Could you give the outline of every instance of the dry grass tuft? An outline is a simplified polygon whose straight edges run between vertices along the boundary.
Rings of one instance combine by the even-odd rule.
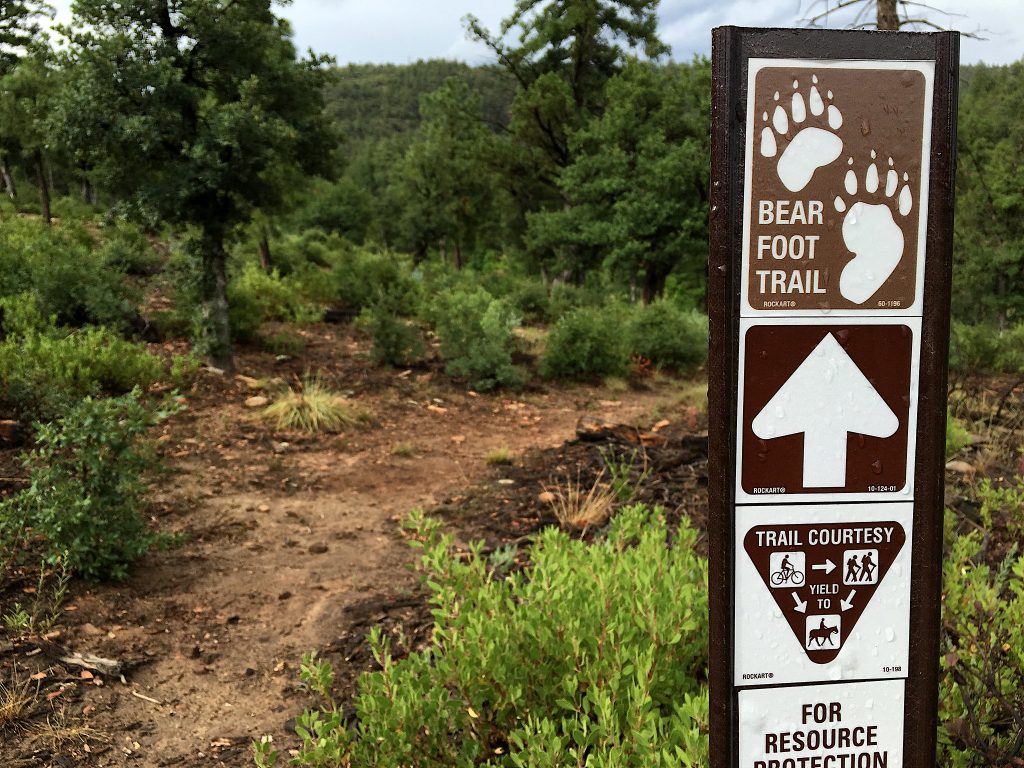
[[[495,466],[512,464],[514,459],[514,455],[510,448],[502,446],[488,451],[485,456],[485,460],[488,465]]]
[[[554,486],[545,486],[545,491],[554,515],[562,526],[584,529],[603,526],[612,515],[617,499],[615,491],[609,483],[603,481],[603,470],[589,487],[585,486],[578,476],[575,481],[568,479],[562,484]]]
[[[38,684],[34,683],[29,679],[19,680],[14,669],[10,685],[0,682],[0,730],[20,725],[29,719],[33,713],[38,702],[39,695]]]
[[[297,388],[291,388],[263,410],[263,417],[279,431],[301,431],[313,434],[325,432],[332,433],[368,420],[368,413],[352,404],[348,398],[327,388],[318,378],[308,378]]]
[[[67,747],[86,745],[90,742],[98,742],[109,741],[110,735],[94,729],[85,724],[84,720],[69,714],[65,706],[53,711],[52,715],[48,716],[45,723],[39,726],[38,730],[50,741],[51,747],[55,750]]]

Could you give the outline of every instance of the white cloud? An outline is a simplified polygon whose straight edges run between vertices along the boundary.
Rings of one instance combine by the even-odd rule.
[[[294,0],[293,4],[277,10],[292,22],[298,47],[334,55],[340,63],[359,62],[404,63],[423,58],[454,58],[476,64],[488,60],[486,48],[466,39],[462,18],[471,12],[493,30],[512,9],[514,0]],[[662,38],[671,45],[674,58],[682,61],[710,51],[710,29],[725,24],[748,26],[799,26],[816,9],[837,5],[838,0],[662,0],[660,11]],[[935,23],[968,32],[981,30],[985,40],[961,39],[962,62],[1008,63],[1024,58],[1024,4],[1019,0],[922,0],[946,11],[949,15],[922,8],[921,12]],[[53,0],[60,21],[70,20],[70,0]],[[849,16],[835,16],[833,26],[845,26]]]

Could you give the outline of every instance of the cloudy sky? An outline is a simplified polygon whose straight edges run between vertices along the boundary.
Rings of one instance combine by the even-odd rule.
[[[486,50],[466,39],[461,18],[471,12],[493,31],[513,7],[513,0],[294,0],[293,4],[279,11],[292,22],[298,46],[334,55],[340,63],[386,62],[405,63],[428,58],[452,58],[479,64],[488,60]],[[688,60],[695,53],[708,54],[710,45],[710,28],[725,24],[752,26],[803,26],[803,21],[828,5],[835,6],[839,0],[661,0],[661,37],[671,45],[675,60]],[[925,4],[944,9],[949,15],[925,8],[918,8],[928,19],[944,27],[973,32],[980,30],[985,40],[963,39],[961,51],[963,62],[1007,63],[1024,57],[1024,0],[921,0]],[[70,0],[57,0],[61,20],[67,20]],[[837,16],[832,26],[845,26],[850,18]]]

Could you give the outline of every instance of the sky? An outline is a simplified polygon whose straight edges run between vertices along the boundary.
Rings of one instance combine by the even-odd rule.
[[[295,0],[277,11],[292,22],[297,47],[334,55],[339,63],[407,63],[430,58],[456,59],[478,64],[489,62],[487,50],[466,38],[462,18],[471,12],[493,31],[512,8],[514,0]],[[684,62],[696,54],[710,54],[710,29],[718,25],[766,26],[804,26],[804,20],[839,0],[662,0],[660,7],[660,36],[671,46],[673,58]],[[947,14],[925,8],[916,9],[934,23],[966,32],[979,32],[986,40],[962,39],[961,62],[999,64],[1024,59],[1024,0],[921,0],[921,4],[942,8]],[[58,20],[68,21],[70,0],[57,0]],[[847,26],[849,15],[835,18],[830,26]]]

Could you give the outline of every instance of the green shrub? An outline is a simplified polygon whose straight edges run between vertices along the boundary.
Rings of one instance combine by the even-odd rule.
[[[629,329],[631,353],[651,361],[659,368],[689,375],[706,362],[708,351],[708,318],[697,311],[685,311],[673,304],[663,300],[639,308],[634,314]]]
[[[939,754],[938,764],[955,768],[979,768],[997,765],[1012,765],[1019,759],[1020,741],[1024,728],[1020,715],[1024,710],[1024,557],[1012,554],[996,568],[984,563],[985,538],[976,530],[968,534],[947,536],[951,549],[944,561],[943,636],[944,647],[941,660]]]
[[[322,317],[323,309],[306,299],[301,289],[301,283],[292,277],[281,277],[278,272],[265,273],[257,264],[251,262],[246,264],[228,285],[229,317],[233,336],[237,341],[248,342],[256,340],[259,327],[265,321],[278,321],[298,323],[316,322]]]
[[[945,455],[948,460],[953,457],[971,443],[971,436],[969,432],[961,421],[953,416],[947,406],[946,430],[945,441]]]
[[[297,729],[304,743],[294,763],[301,766],[359,766],[440,768],[486,766],[550,768],[582,765],[630,768],[706,765],[708,700],[704,683],[707,646],[707,563],[693,551],[699,534],[685,524],[670,545],[662,515],[635,506],[620,512],[603,539],[590,545],[549,527],[530,551],[531,568],[497,579],[477,543],[465,559],[452,552],[453,537],[438,537],[436,524],[418,518],[413,521],[425,550],[422,560],[434,603],[435,628],[429,648],[396,661],[378,629],[370,637],[382,671],[363,675],[355,702],[355,726],[349,731],[335,702],[299,717]],[[301,673],[312,689],[328,694],[334,677],[329,666],[307,656]],[[271,746],[265,740],[256,747],[258,764],[274,764]]]
[[[520,387],[525,381],[525,372],[511,362],[514,343],[513,331],[519,326],[520,320],[510,305],[503,300],[495,299],[483,287],[472,290],[448,291],[439,297],[434,308],[435,326],[441,341],[441,353],[446,362],[446,373],[451,376],[466,379],[475,390],[487,391],[499,386]]]
[[[155,463],[149,454],[140,447],[145,430],[167,416],[169,412],[156,412],[139,402],[139,389],[119,398],[103,399],[85,398],[54,423],[37,425],[35,449],[24,458],[30,473],[30,486],[0,505],[0,541],[5,549],[24,552],[41,543],[51,563],[61,556],[72,570],[87,578],[124,578],[128,565],[148,550],[157,538],[149,531],[142,510],[146,490],[140,476]]]
[[[1002,331],[993,326],[985,324],[969,325],[953,321],[951,328],[950,353],[949,362],[950,370],[959,374],[982,373],[1016,373],[1024,371],[1024,323]]]
[[[421,358],[424,352],[422,336],[413,322],[399,316],[397,300],[386,295],[371,306],[364,309],[357,321],[357,325],[371,336],[373,342],[372,357],[376,362],[395,367],[406,367]]]
[[[305,351],[306,343],[302,337],[295,334],[284,332],[279,332],[267,336],[261,339],[261,345],[266,351],[278,356],[294,357],[298,357]]]
[[[122,394],[137,386],[146,389],[162,377],[165,370],[162,359],[146,351],[144,345],[125,340],[107,328],[89,327],[71,331],[56,328],[51,322],[43,321],[33,300],[4,302],[6,336],[0,343],[0,379],[5,385],[0,394],[0,407],[19,418],[50,419],[84,396],[102,393]]]
[[[29,293],[35,296],[44,316],[53,316],[59,324],[78,327],[89,323],[124,327],[134,316],[139,297],[128,286],[122,270],[106,261],[107,257],[91,235],[83,229],[69,226],[45,227],[34,221],[8,218],[0,229],[0,298]]]
[[[549,335],[546,348],[540,362],[540,372],[543,377],[551,379],[594,379],[606,376],[625,376],[629,370],[629,348],[627,334],[625,311],[616,305],[602,308],[580,307],[569,312],[556,323]]]
[[[142,231],[135,227],[125,223],[119,223],[102,230],[102,243],[99,250],[100,257],[108,267],[131,275],[148,275],[157,271],[163,261]]]
[[[415,314],[420,290],[419,283],[412,276],[410,265],[404,258],[394,254],[375,252],[359,249],[354,249],[339,256],[332,272],[336,298],[344,306],[358,311],[370,306],[386,295],[393,298],[403,309],[402,315]]]

